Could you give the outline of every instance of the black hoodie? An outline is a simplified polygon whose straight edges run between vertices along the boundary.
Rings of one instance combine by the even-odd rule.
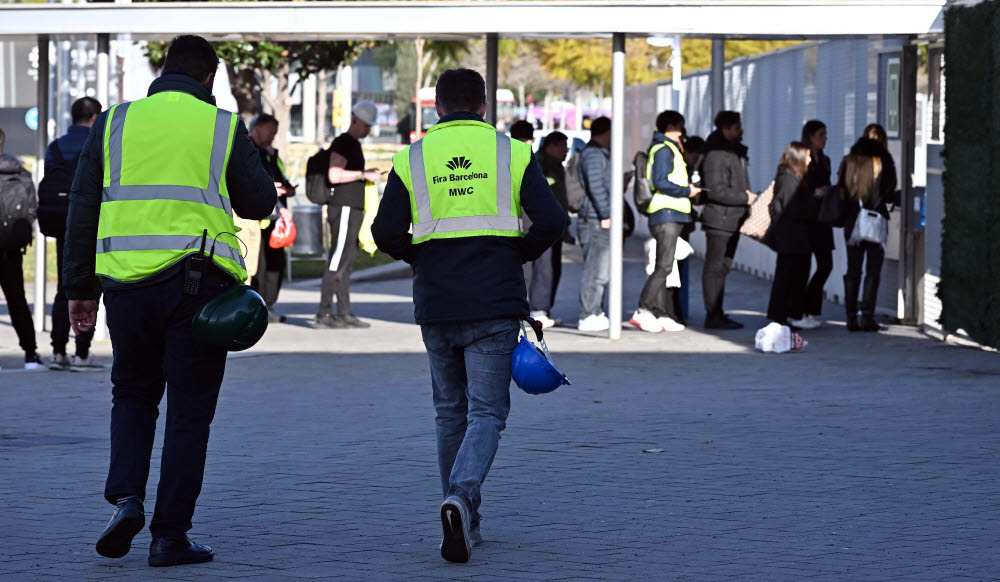
[[[703,164],[703,182],[705,189],[706,204],[701,217],[704,228],[736,233],[744,220],[748,210],[746,191],[750,189],[748,169],[747,147],[741,143],[732,143],[725,139],[720,130],[715,130],[706,139],[706,152]]]

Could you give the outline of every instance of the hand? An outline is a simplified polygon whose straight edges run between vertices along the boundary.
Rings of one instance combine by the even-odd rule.
[[[287,208],[279,208],[279,213],[280,217],[287,221],[291,221],[293,217],[293,213]]]
[[[287,188],[280,182],[274,182],[275,188],[278,196],[287,196],[288,192]]]
[[[822,186],[816,188],[814,192],[814,197],[818,199],[823,198],[827,191],[829,187],[827,186]]]
[[[77,335],[94,331],[97,319],[98,305],[95,300],[69,300],[69,316],[73,330]]]
[[[758,197],[758,195],[757,195],[752,192],[748,190],[746,191],[748,202],[747,200],[747,205],[751,205],[755,202]]]
[[[692,185],[688,187],[690,188],[689,196],[691,198],[693,198],[702,192],[702,189],[696,186]]]
[[[373,182],[377,181],[381,176],[380,172],[377,170],[365,170],[363,173],[364,178],[366,181]]]
[[[601,228],[606,229],[610,229],[611,225],[611,219],[609,218],[607,219],[602,219],[600,222]]]

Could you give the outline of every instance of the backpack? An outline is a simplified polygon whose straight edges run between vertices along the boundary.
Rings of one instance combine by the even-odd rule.
[[[653,197],[653,193],[652,188],[647,177],[647,170],[649,159],[649,152],[645,150],[641,150],[635,153],[633,160],[634,179],[633,190],[633,198],[637,209],[643,214],[647,214]]]
[[[581,173],[579,166],[580,153],[571,158],[567,165],[565,182],[567,205],[567,210],[572,213],[579,213],[586,196],[586,190],[583,184]]]
[[[65,160],[56,139],[50,147],[56,163],[46,170],[45,174],[38,187],[38,214],[37,218],[40,231],[46,236],[56,238],[61,238],[65,236],[66,222],[68,215],[69,201],[68,197],[80,158],[80,153],[70,160]]]
[[[28,246],[32,240],[32,225],[36,203],[34,188],[30,181],[17,174],[0,174],[0,250],[21,249]]]
[[[321,149],[307,160],[306,171],[306,196],[312,202],[319,205],[324,205],[330,202],[332,198],[332,185],[330,184],[328,176],[331,150],[328,148]]]

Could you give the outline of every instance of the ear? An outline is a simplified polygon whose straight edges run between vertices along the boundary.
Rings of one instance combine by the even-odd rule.
[[[477,112],[480,117],[485,117],[486,112],[488,107],[486,103],[484,103],[479,109]]]
[[[215,72],[209,74],[206,78],[202,83],[203,87],[204,86],[211,92],[213,88],[214,84]]]
[[[441,104],[436,100],[435,101],[435,108],[437,113],[439,117],[444,117],[446,114]],[[419,102],[418,105],[419,107]]]

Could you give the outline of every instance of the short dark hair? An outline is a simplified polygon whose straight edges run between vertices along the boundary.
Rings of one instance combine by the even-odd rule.
[[[669,127],[680,127],[684,125],[685,119],[683,115],[676,111],[670,110],[665,110],[658,115],[655,122],[656,130],[661,133],[665,133]]]
[[[510,137],[520,141],[533,140],[534,126],[526,120],[519,120],[510,125]]]
[[[279,124],[278,120],[272,115],[266,113],[262,113],[252,118],[250,125],[250,132],[258,125],[273,124],[277,127]]]
[[[812,136],[822,129],[826,129],[826,125],[822,121],[813,119],[808,121],[803,125],[800,142],[810,146]]]
[[[704,150],[706,143],[704,139],[698,136],[687,136],[683,141],[685,151],[691,153],[700,153]]]
[[[607,116],[602,116],[592,120],[590,127],[591,137],[603,135],[611,130],[611,121]]]
[[[195,35],[181,35],[171,41],[164,64],[164,72],[184,74],[194,78],[200,82],[217,71],[219,59],[213,46],[205,38]]]
[[[543,142],[540,147],[543,148],[547,147],[553,144],[564,143],[568,144],[568,139],[567,135],[559,131],[553,131],[545,136]]]
[[[740,112],[725,110],[720,112],[715,116],[714,123],[715,127],[719,129],[727,129],[741,122]]]
[[[74,102],[71,107],[71,112],[72,122],[74,125],[83,123],[89,121],[93,116],[101,113],[102,109],[101,103],[92,97],[82,97]]]
[[[483,77],[475,70],[465,68],[447,69],[438,77],[435,89],[437,102],[446,114],[461,111],[477,113],[486,102],[486,86]]]

